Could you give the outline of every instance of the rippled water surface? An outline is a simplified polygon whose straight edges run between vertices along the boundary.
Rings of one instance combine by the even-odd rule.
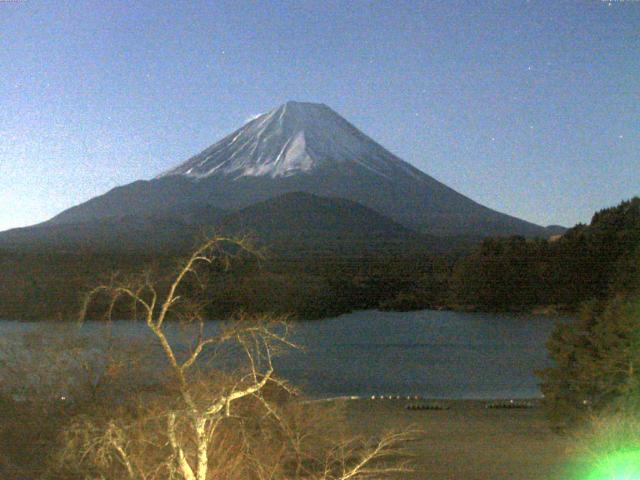
[[[539,316],[521,315],[474,314],[425,310],[417,312],[395,312],[361,311],[335,318],[295,324],[293,339],[305,348],[304,352],[289,353],[276,361],[279,373],[315,396],[370,395],[376,394],[419,395],[435,398],[511,398],[540,396],[539,385],[533,371],[549,366],[545,344],[556,320]],[[118,321],[115,328],[122,339],[144,336],[144,324]],[[37,325],[5,321],[0,323],[0,334],[35,329]],[[88,331],[102,328],[95,323],[83,326]],[[217,323],[211,322],[207,328],[215,331]]]

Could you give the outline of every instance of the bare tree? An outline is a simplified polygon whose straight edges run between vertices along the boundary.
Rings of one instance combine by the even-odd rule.
[[[49,460],[57,449],[60,435],[79,412],[86,415],[103,405],[107,405],[131,391],[131,372],[139,371],[140,365],[137,361],[148,357],[141,344],[135,341],[121,343],[105,334],[107,329],[83,331],[72,323],[46,323],[21,328],[0,337],[0,445],[0,477],[8,480],[14,478],[43,478]]]
[[[103,298],[107,319],[111,318],[123,302],[142,320],[157,342],[168,365],[169,378],[161,392],[137,393],[135,401],[112,406],[102,417],[80,416],[66,434],[66,447],[61,457],[61,465],[72,466],[79,478],[102,478],[206,480],[214,478],[237,479],[299,479],[338,480],[376,478],[407,471],[408,467],[401,445],[413,436],[413,432],[391,433],[373,442],[349,437],[346,432],[326,427],[332,420],[316,406],[295,401],[296,390],[275,375],[273,359],[283,348],[297,348],[289,339],[289,326],[283,317],[240,315],[208,335],[205,327],[206,297],[195,293],[205,291],[207,271],[220,267],[227,268],[233,256],[255,252],[245,240],[218,236],[205,241],[179,267],[176,273],[163,288],[147,274],[98,286],[87,295],[80,317],[84,322],[92,305]],[[192,339],[185,345],[176,340],[175,325],[183,326]]]

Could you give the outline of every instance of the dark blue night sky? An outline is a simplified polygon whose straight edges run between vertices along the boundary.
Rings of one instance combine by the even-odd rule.
[[[0,230],[38,222],[119,184],[153,176],[186,159],[253,117],[290,99],[326,103],[395,154],[466,195],[490,207],[541,224],[586,222],[593,211],[640,193],[640,2],[634,1],[392,1],[294,1],[290,2],[192,1],[0,1],[0,205]]]

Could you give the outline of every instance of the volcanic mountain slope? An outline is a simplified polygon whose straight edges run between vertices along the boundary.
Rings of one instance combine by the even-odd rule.
[[[369,208],[350,200],[322,197],[302,192],[293,192],[253,204],[226,217],[221,221],[218,228],[222,231],[232,234],[247,235],[254,237],[270,248],[282,253],[288,251],[299,252],[303,250],[320,254],[325,252],[356,254],[379,252],[403,251],[418,248],[434,252],[441,249],[442,243],[439,239],[412,231]]]
[[[123,186],[63,212],[48,222],[52,225],[127,215],[157,215],[179,204],[202,205],[233,211],[290,192],[304,192],[327,197],[345,198],[367,206],[409,228],[436,235],[484,235],[521,234],[529,236],[549,236],[545,228],[487,208],[458,193],[402,160],[371,139],[324,104],[290,102],[260,116],[182,164],[149,181],[139,181]]]
[[[193,246],[197,238],[206,231],[205,227],[220,221],[223,215],[220,211],[203,207],[197,211],[205,215],[206,221],[211,223],[193,222],[190,215],[169,217],[161,216],[129,215],[86,220],[77,222],[52,224],[42,224],[31,227],[19,228],[0,233],[0,250],[45,250],[75,252],[79,250],[128,252],[129,251],[180,251]]]
[[[343,253],[351,255],[367,253],[401,251],[420,249],[434,252],[443,249],[439,239],[414,232],[371,209],[350,200],[322,197],[302,192],[293,192],[260,202],[232,213],[228,213],[205,205],[182,205],[151,214],[101,218],[69,223],[43,224],[38,226],[11,230],[0,234],[0,248],[37,250],[53,248],[73,251],[79,247],[101,251],[177,251],[190,249],[199,237],[214,233],[249,237],[278,254],[298,256],[309,253]]]

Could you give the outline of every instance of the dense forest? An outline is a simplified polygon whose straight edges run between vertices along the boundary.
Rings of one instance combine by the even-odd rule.
[[[286,258],[267,255],[261,260],[250,258],[235,259],[231,268],[217,272],[209,280],[209,310],[211,318],[223,318],[240,310],[253,313],[266,312],[291,315],[298,319],[315,319],[366,308],[397,309],[415,309],[441,307],[446,300],[448,280],[452,263],[450,259],[423,254],[400,256],[324,257]],[[77,314],[84,294],[95,284],[108,282],[115,275],[121,279],[142,270],[148,271],[160,283],[172,274],[180,256],[179,251],[161,255],[104,253],[87,251],[73,253],[33,252],[0,252],[0,318],[29,320],[70,318]]]
[[[462,258],[455,264],[450,282],[450,300],[452,305],[483,310],[526,310],[536,306],[557,306],[564,310],[575,311],[582,302],[592,299],[605,299],[617,293],[632,291],[640,281],[640,198],[636,198],[597,212],[589,225],[578,224],[559,237],[533,240],[521,237],[493,238],[487,239],[469,255]]]
[[[605,442],[606,449],[611,451],[639,441],[637,434],[637,424],[640,417],[640,321],[640,252],[638,240],[640,233],[640,200],[636,198],[613,208],[604,210],[596,214],[590,227],[578,227],[572,231],[569,240],[580,246],[582,254],[578,261],[590,282],[580,282],[581,289],[575,289],[590,296],[578,306],[576,314],[570,322],[558,322],[547,344],[554,366],[539,373],[546,405],[551,421],[556,428],[563,430],[588,423],[593,431],[586,440],[591,443]]]
[[[358,256],[351,252],[341,255],[320,254],[288,255],[281,251],[268,252],[260,259],[239,259],[230,269],[218,272],[210,284],[210,314],[212,318],[221,318],[238,310],[287,314],[302,319],[321,318],[360,309],[411,310],[429,308],[447,308],[486,311],[528,311],[542,307],[575,312],[581,303],[593,299],[605,299],[617,293],[633,290],[640,282],[640,197],[596,213],[589,225],[578,224],[561,236],[549,239],[530,239],[522,237],[501,237],[485,239],[475,247],[458,248],[450,253],[434,252],[429,247],[384,253],[368,252]],[[0,251],[0,318],[21,319],[68,318],[78,312],[83,294],[90,286],[106,281],[116,273],[121,277],[146,269],[159,278],[171,275],[182,252],[107,252],[83,248],[78,250]]]

